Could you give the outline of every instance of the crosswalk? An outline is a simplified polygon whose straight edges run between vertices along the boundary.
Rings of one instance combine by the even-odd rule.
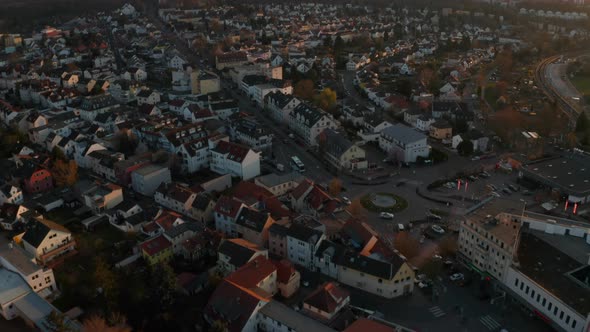
[[[435,306],[430,308],[429,307],[429,311],[435,316],[433,317],[441,317],[445,315],[446,314],[439,306]]]
[[[499,323],[489,315],[485,315],[487,316],[483,316],[480,318],[480,322],[490,331],[494,331],[498,330],[501,326],[501,324]]]

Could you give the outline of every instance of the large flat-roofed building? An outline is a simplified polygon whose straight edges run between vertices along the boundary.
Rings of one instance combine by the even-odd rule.
[[[538,316],[559,331],[576,332],[586,332],[590,326],[590,267],[588,263],[588,256],[590,252],[590,245],[583,239],[568,235],[548,234],[542,231],[532,230],[526,230],[521,233],[517,257],[517,262],[509,268],[505,284],[508,289],[519,297],[522,303],[529,307]]]
[[[546,187],[557,190],[562,194],[568,196],[568,200],[573,203],[586,203],[590,202],[590,155],[579,152],[569,154],[558,157],[549,158],[523,165],[520,169],[520,173],[522,178],[532,181]]]

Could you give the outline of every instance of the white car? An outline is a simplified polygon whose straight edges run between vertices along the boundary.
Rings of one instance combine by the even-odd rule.
[[[418,274],[414,280],[414,284],[415,282],[416,284],[420,282],[425,281],[427,277],[425,274],[419,274],[419,276]]]
[[[429,284],[425,281],[421,281],[418,283],[418,287],[422,289],[429,287]]]
[[[450,278],[451,281],[457,281],[462,280],[464,279],[464,275],[461,273],[456,273],[450,276]]]
[[[342,197],[342,201],[347,205],[351,205],[351,202],[349,198],[347,197]]]
[[[394,214],[386,212],[381,212],[380,214],[380,218],[385,219],[392,219],[394,218]]]
[[[443,228],[437,225],[432,225],[431,228],[433,231],[439,234],[444,234],[445,232]]]

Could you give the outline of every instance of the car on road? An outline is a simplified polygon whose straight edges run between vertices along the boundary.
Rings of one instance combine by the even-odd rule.
[[[403,224],[399,223],[398,226],[398,231],[403,231],[405,230],[405,226]]]
[[[351,200],[347,197],[343,196],[342,199],[342,200],[346,205],[350,205],[351,204]]]
[[[424,289],[430,287],[430,282],[427,280],[423,281],[420,281],[417,285],[420,289]]]
[[[462,280],[464,279],[464,275],[461,273],[456,273],[452,275],[451,275],[449,279],[452,281],[457,281]]]
[[[498,188],[493,184],[488,184],[488,187],[493,191],[498,191]]]
[[[425,281],[427,278],[426,274],[419,274],[419,276],[418,274],[414,280],[414,284],[415,282],[416,284],[420,282]]]
[[[498,193],[494,191],[494,192],[491,193],[491,195],[497,197],[498,198],[502,196]]]
[[[438,225],[432,225],[431,228],[433,231],[439,234],[444,234],[445,232],[443,228]]]
[[[508,185],[508,186],[512,191],[517,192],[519,191],[519,188],[516,186],[512,184]]]
[[[502,192],[506,193],[508,195],[512,194],[512,192],[509,188],[505,187],[503,189],[502,187]]]
[[[392,219],[394,218],[394,214],[387,212],[381,212],[380,214],[380,218],[385,219]]]

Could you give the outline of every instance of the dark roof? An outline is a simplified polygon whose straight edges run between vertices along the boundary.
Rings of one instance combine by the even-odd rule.
[[[187,222],[180,224],[169,229],[165,231],[165,235],[169,238],[174,238],[179,236],[185,233],[186,232],[191,231],[195,233],[200,232],[204,229],[203,228],[202,226],[195,222]]]
[[[238,241],[225,240],[219,247],[218,252],[225,255],[230,257],[229,263],[234,266],[240,267],[247,263],[253,256],[256,252],[255,247],[248,247],[240,245]]]
[[[209,323],[212,323],[219,320],[226,323],[226,327],[229,332],[241,332],[253,313],[259,303],[260,299],[251,292],[246,291],[228,281],[224,281],[216,288],[204,310],[204,314]]]
[[[46,219],[44,219],[40,218],[36,218],[27,224],[27,228],[24,235],[23,234],[22,240],[34,247],[37,248],[42,242],[51,230],[56,230],[69,233],[69,230],[62,226]]]
[[[328,128],[322,132],[321,137],[325,140],[324,144],[326,152],[336,158],[339,158],[350,149],[353,145],[353,143],[341,134],[333,130]]]
[[[211,199],[208,195],[204,194],[199,194],[201,195],[197,195],[196,199],[193,202],[192,207],[196,209],[201,211],[205,211],[209,205],[211,201]]]
[[[304,103],[300,103],[300,104],[296,106],[290,116],[296,118],[300,117],[304,119],[304,122],[307,127],[311,127],[315,125],[320,119],[326,115],[323,111],[315,107],[313,107]]]
[[[273,104],[279,108],[282,109],[292,101],[292,100],[296,98],[292,95],[283,94],[281,91],[274,91],[269,93],[264,97],[268,99],[267,100],[271,99],[273,100]]]
[[[250,150],[248,147],[238,144],[224,141],[220,141],[217,145],[212,151],[222,154],[227,154],[227,159],[237,162],[241,163],[244,159]]]
[[[396,255],[393,256],[390,262],[370,257],[363,256],[353,252],[346,252],[343,257],[341,264],[346,267],[349,268],[384,279],[391,280],[404,262],[404,261],[400,256]]]
[[[273,223],[269,228],[269,234],[276,235],[282,237],[286,237],[288,233],[289,229],[289,228],[283,225],[277,223]]]
[[[399,124],[395,124],[391,126],[384,129],[381,133],[382,137],[389,139],[393,139],[400,142],[404,144],[410,144],[415,142],[426,138],[425,135],[415,130],[404,125]]]
[[[269,213],[259,211],[248,207],[244,207],[241,211],[236,219],[236,224],[246,227],[253,230],[257,232],[262,232],[269,218]]]
[[[303,225],[297,224],[292,224],[288,231],[288,236],[308,243],[316,244],[320,239],[323,233],[320,231]]]

